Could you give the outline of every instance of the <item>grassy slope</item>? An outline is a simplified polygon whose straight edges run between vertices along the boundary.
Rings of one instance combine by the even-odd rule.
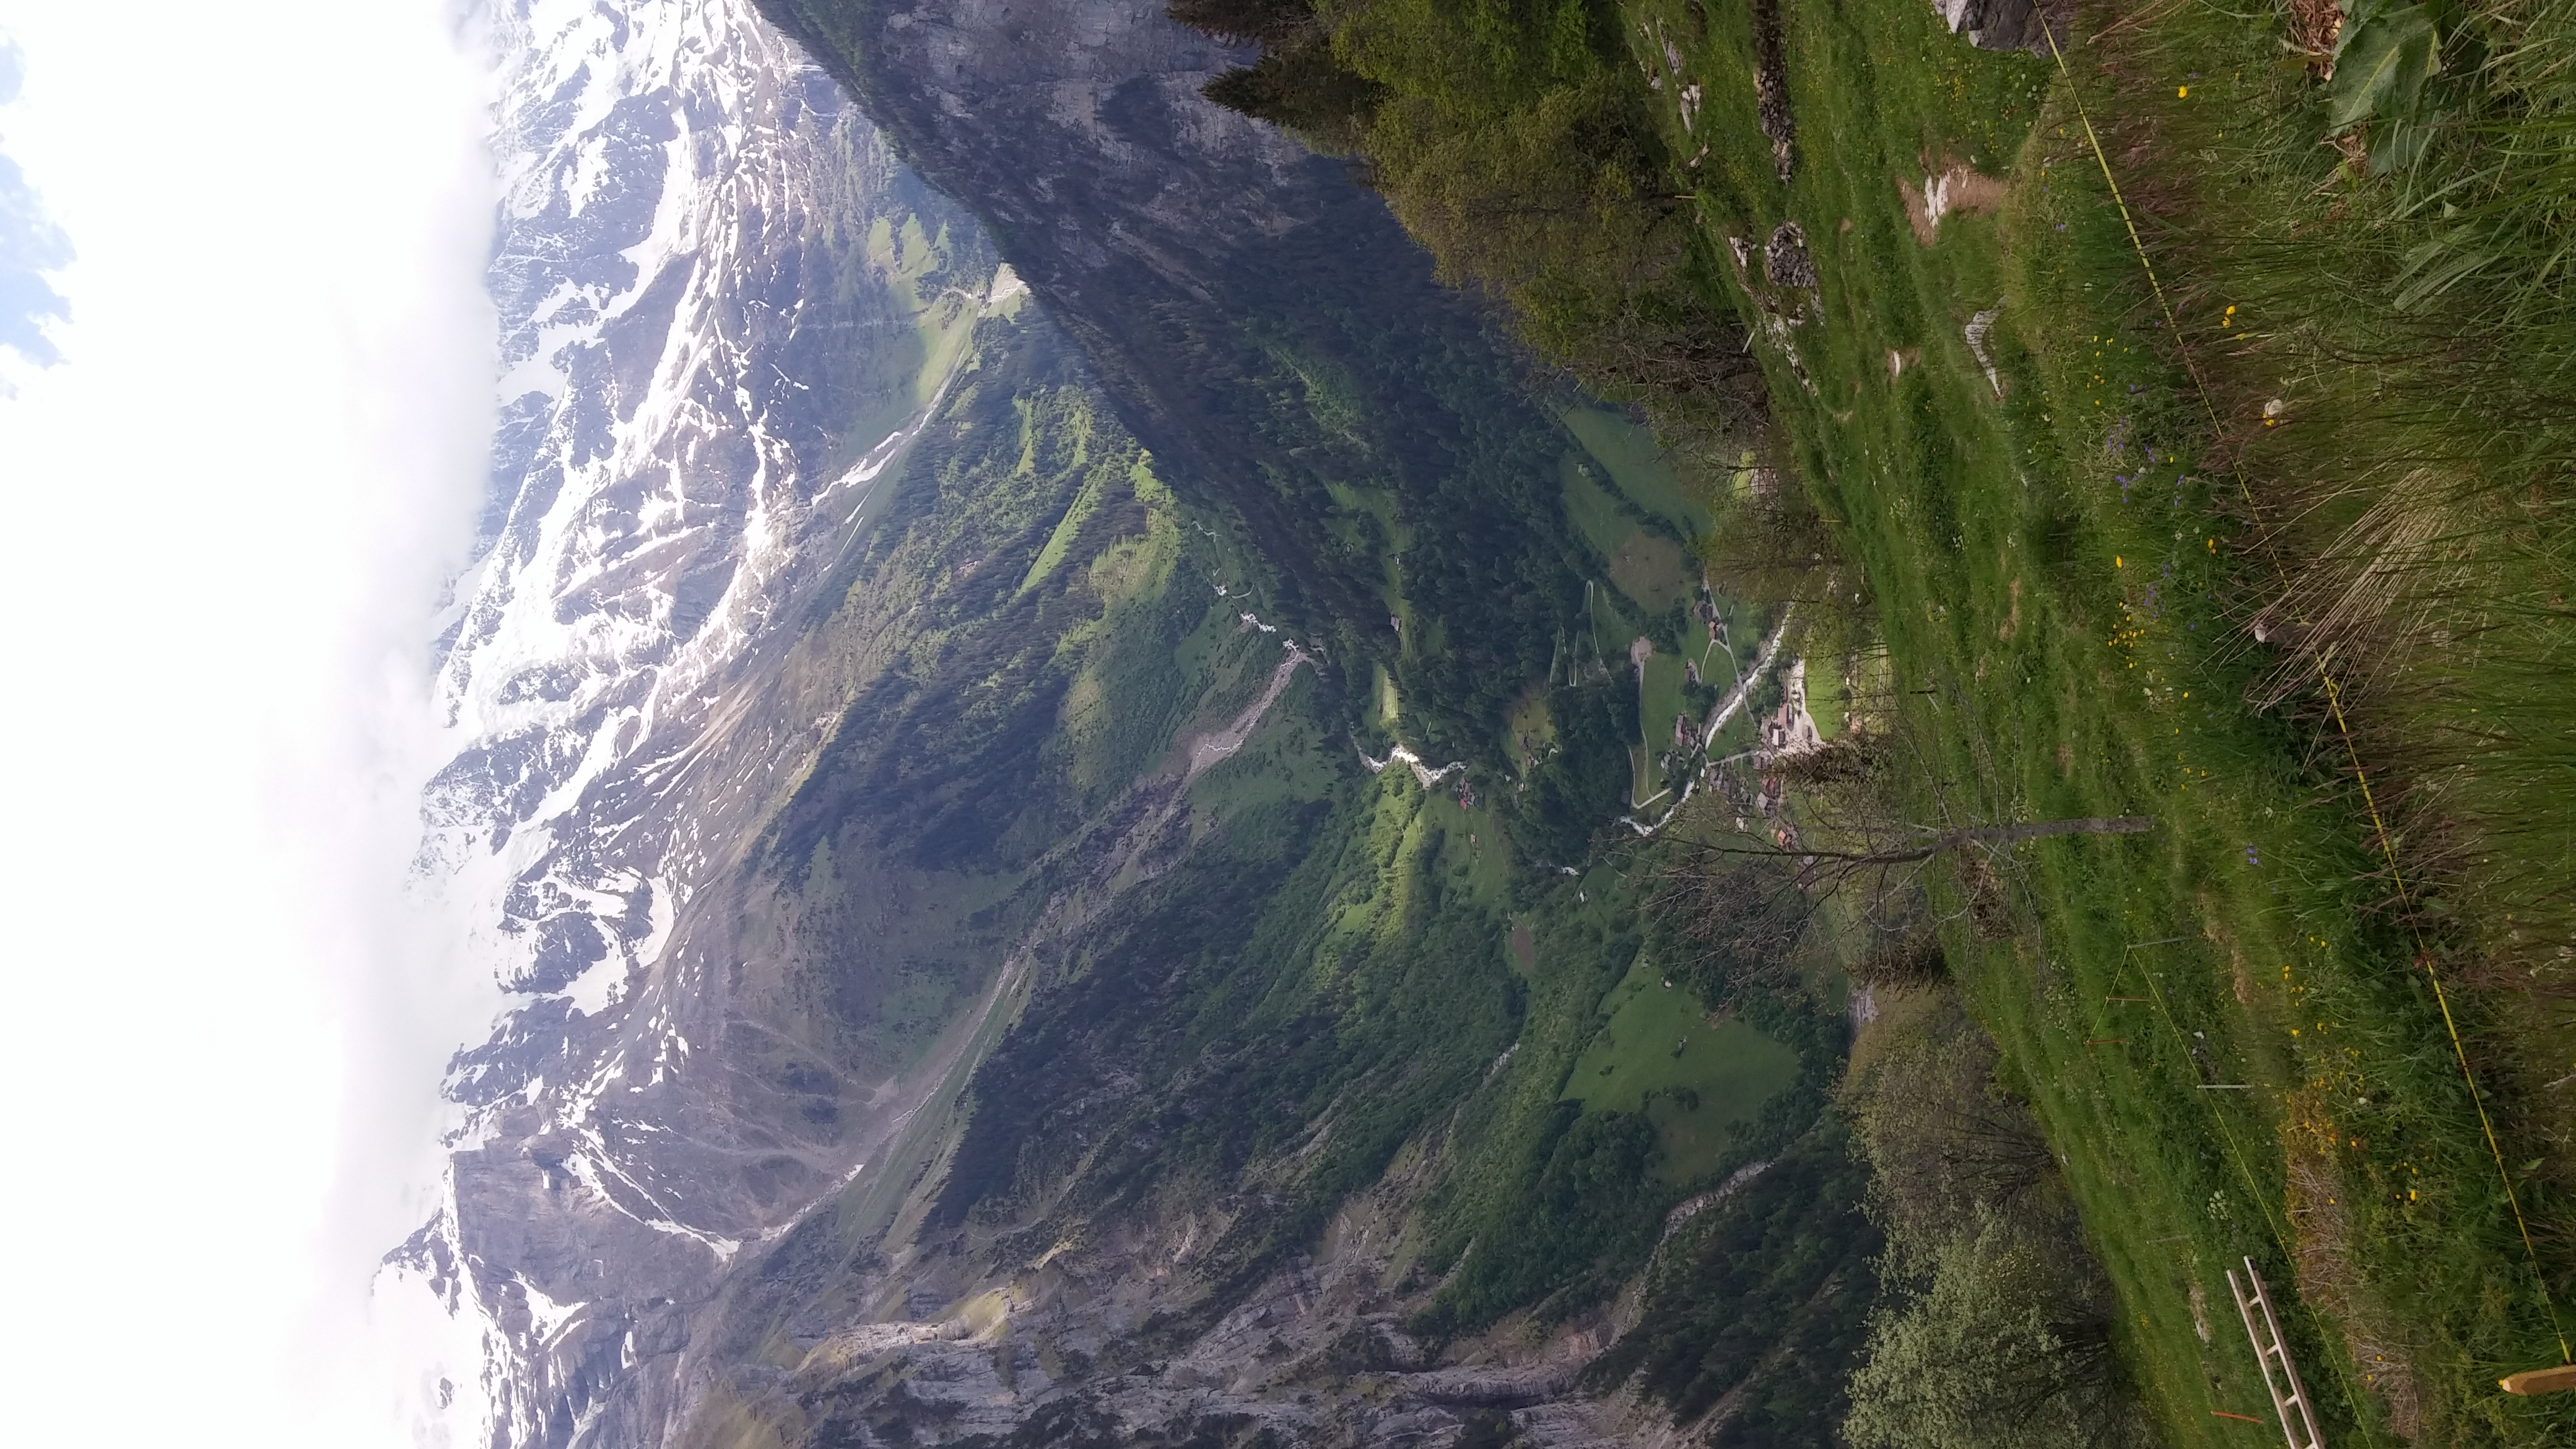
[[[2251,665],[2220,641],[2233,557],[2191,450],[2194,402],[2158,354],[2136,267],[2055,72],[2043,59],[1973,52],[1912,0],[1858,0],[1787,8],[1788,93],[1800,127],[1797,179],[1779,187],[1752,119],[1750,20],[1741,4],[1711,3],[1703,39],[1686,4],[1647,0],[1626,10],[1684,42],[1685,72],[1708,83],[1708,116],[1688,141],[1665,110],[1680,155],[1710,141],[1701,205],[1710,229],[1760,242],[1781,219],[1804,226],[1820,274],[1822,314],[1789,333],[1812,389],[1766,348],[1788,447],[1867,570],[1903,689],[1899,700],[1932,782],[1924,807],[1964,821],[2146,811],[2163,827],[2147,841],[2058,843],[2026,852],[2012,881],[2010,935],[1952,941],[1961,976],[2057,1144],[2123,1308],[2123,1348],[2174,1443],[2258,1442],[2259,1432],[2211,1414],[2269,1412],[2219,1273],[2243,1254],[2342,1310],[2334,1323],[2298,1310],[2292,1336],[2339,1441],[2381,1439],[2388,1405],[2414,1398],[2449,1442],[2546,1442],[2570,1426],[2567,1409],[2495,1395],[2495,1373],[2557,1359],[2440,1020],[2399,942],[2358,916],[2369,861],[2350,801],[2309,763],[2317,742],[2241,703]],[[1949,216],[1929,249],[1910,230],[1898,187],[1953,159],[2011,178],[2004,216]],[[1998,399],[1963,336],[1971,315],[2000,302]],[[2293,1274],[2299,1232],[2336,1269]]]
[[[1798,1063],[1793,1051],[1734,1015],[1713,1020],[1688,988],[1674,983],[1649,960],[1641,958],[1601,1007],[1610,1018],[1567,1075],[1565,1095],[1595,1108],[1645,1112],[1655,1125],[1665,1155],[1659,1173],[1676,1186],[1702,1180],[1720,1164],[1737,1128],[1794,1079]]]
[[[1733,685],[1735,670],[1707,637],[1700,620],[1679,615],[1697,596],[1702,573],[1683,545],[1708,529],[1712,518],[1703,502],[1695,500],[1659,452],[1652,433],[1611,410],[1578,405],[1563,414],[1568,429],[1582,445],[1559,465],[1566,516],[1605,567],[1600,583],[1616,596],[1590,611],[1589,646],[1617,677],[1629,677],[1628,650],[1642,633],[1664,636],[1647,659],[1639,693],[1639,737],[1631,744],[1627,800],[1665,809],[1701,760],[1696,747],[1676,749],[1675,719],[1689,709],[1684,660],[1702,661],[1703,677],[1716,694]],[[1705,719],[1705,708],[1693,714],[1693,741]],[[1740,613],[1737,603],[1718,595],[1717,606]],[[1676,655],[1667,646],[1676,641],[1687,651]]]

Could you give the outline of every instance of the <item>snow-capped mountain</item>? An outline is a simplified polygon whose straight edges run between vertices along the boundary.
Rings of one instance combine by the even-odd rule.
[[[387,1261],[377,1300],[443,1345],[417,1396],[432,1443],[622,1449],[712,1441],[858,1447],[975,1439],[1055,1445],[1072,1414],[1103,1443],[1179,1442],[1249,1414],[1298,1444],[1448,1436],[1477,1405],[1557,1394],[1569,1357],[1458,1376],[1402,1351],[1393,1395],[1316,1406],[1301,1374],[1401,1316],[1429,1282],[1393,1268],[1394,1221],[1433,1179],[1395,1181],[1338,1266],[1306,1259],[1285,1188],[1337,1161],[1334,1093],[1220,1088],[1280,1054],[1229,986],[1255,922],[1338,920],[1381,887],[1369,810],[1334,806],[1375,779],[1348,745],[1356,673],[1398,682],[1420,745],[1484,737],[1457,684],[1546,659],[1547,612],[1500,608],[1494,577],[1578,584],[1585,546],[1557,511],[1566,435],[1480,311],[1435,286],[1426,261],[1345,169],[1200,98],[1233,55],[1139,0],[996,5],[979,0],[497,0],[506,194],[491,282],[505,331],[501,429],[481,560],[458,584],[437,695],[455,750],[427,792],[420,873],[463,910],[499,1012],[444,1084],[459,1117],[438,1210]],[[1404,578],[1406,619],[1446,619],[1474,667],[1454,670],[1389,621],[1388,580]],[[1169,1155],[1217,1140],[1260,1146],[1233,1177]],[[987,234],[894,160],[884,135],[994,227]],[[1456,1080],[1470,1090],[1509,1039],[1479,1039]],[[1320,1004],[1288,1036],[1311,1045],[1340,1031]],[[1435,530],[1473,539],[1456,550],[1387,551]],[[864,96],[883,134],[807,56]]]
[[[494,16],[505,199],[489,281],[503,323],[502,417],[481,557],[457,586],[436,697],[456,747],[427,792],[419,870],[475,923],[470,953],[498,990],[493,1037],[459,1056],[446,1091],[462,1112],[445,1208],[389,1262],[387,1293],[428,1291],[459,1328],[460,1358],[432,1376],[428,1405],[459,1443],[565,1443],[617,1370],[675,1345],[652,1340],[656,1314],[701,1292],[741,1243],[772,1229],[848,1172],[868,1139],[865,1122],[787,1111],[736,1070],[693,1068],[734,1007],[713,953],[692,949],[692,917],[826,739],[847,692],[778,667],[798,633],[786,624],[822,586],[873,508],[876,481],[936,403],[976,318],[1017,289],[964,216],[921,189],[829,79],[737,0],[515,0]],[[702,935],[733,929],[730,907]]]

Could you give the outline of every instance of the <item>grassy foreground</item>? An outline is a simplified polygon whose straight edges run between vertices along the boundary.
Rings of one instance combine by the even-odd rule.
[[[1656,408],[1703,478],[1729,471],[1707,440],[1725,382],[1685,339],[1715,310],[1739,321],[1767,385],[1770,446],[1866,585],[1800,600],[1836,647],[1883,646],[1894,680],[1853,706],[1903,742],[1916,818],[1941,827],[2116,814],[2154,815],[2153,835],[2035,842],[1942,883],[1951,969],[2047,1132],[2120,1306],[2117,1349],[2170,1442],[2265,1443],[2270,1409],[2221,1274],[2250,1255],[2289,1310],[2288,1330],[2333,1442],[2555,1443],[2576,1432],[2576,1403],[2499,1395],[2500,1373],[2561,1362],[2576,1259],[2568,1202],[2569,773],[2568,463],[2569,6],[2081,9],[2053,21],[2064,54],[1974,50],[1920,0],[1662,0],[1441,10],[1387,0],[1319,10],[1325,43],[1244,26],[1272,57],[1216,93],[1358,151],[1451,274],[1507,296],[1540,347]],[[1337,65],[1338,89],[1296,77]]]
[[[2386,857],[2353,773],[2369,762],[2308,692],[2259,713],[2292,651],[2249,647],[2245,618],[2283,593],[2278,555],[2308,545],[2253,500],[2258,459],[2204,406],[2087,138],[2087,111],[2134,116],[2138,95],[2091,45],[2066,73],[2035,56],[1970,52],[1919,6],[1891,1],[1788,9],[1784,51],[1804,162],[1787,187],[1771,182],[1739,125],[1709,135],[1732,159],[1699,198],[1709,229],[1762,243],[1782,221],[1805,228],[1817,278],[1810,295],[1747,273],[1749,316],[1770,347],[1777,415],[1802,475],[1867,575],[1901,687],[1890,705],[1922,755],[1922,808],[1952,822],[2141,813],[2160,820],[2155,838],[2028,847],[2004,880],[2010,918],[1952,936],[1954,968],[2060,1151],[2091,1241],[2123,1304],[2123,1353],[2173,1441],[2252,1441],[2270,1410],[2220,1274],[2246,1255],[2304,1300],[2292,1337],[2334,1434],[2345,1441],[2550,1441],[2576,1421],[2556,1404],[2498,1395],[2500,1372],[2559,1361],[2562,1351],[2438,1003],[2415,959],[2479,951],[2422,910],[2393,910],[2391,866],[2417,866],[2403,844]],[[2203,42],[2156,53],[2173,95],[2250,126],[2286,99],[2268,54],[2270,15],[2225,25],[2200,9],[2165,19]],[[2521,1057],[2543,1052],[2451,982],[2495,1115],[2534,1117],[2506,1088]],[[2167,130],[2114,160],[2190,228],[2190,178]],[[2563,1217],[2526,1133],[2505,1167],[2553,1251]],[[2194,344],[2247,324],[2196,277]],[[1741,75],[1755,57],[1715,39],[1681,69]],[[1929,223],[1921,197],[1944,182],[1972,205]],[[1645,5],[1641,22],[1686,35],[1687,7]]]
[[[1768,327],[1777,415],[1801,471],[1866,573],[1900,687],[1889,705],[1922,753],[1921,808],[1952,822],[2152,813],[2162,828],[2147,842],[2088,840],[2028,847],[2001,882],[2010,914],[1950,933],[1953,967],[2059,1149],[2092,1243],[2123,1304],[2123,1354],[2173,1442],[2245,1443],[2267,1431],[2221,1415],[2270,1416],[2220,1274],[2247,1254],[2305,1302],[2293,1343],[2339,1439],[2546,1443],[2575,1422],[2562,1407],[2496,1394],[2499,1373],[2559,1361],[2560,1345],[2419,954],[2434,949],[2401,913],[2341,729],[2312,706],[2256,710],[2285,652],[2248,646],[2245,618],[2281,592],[2273,553],[2300,547],[2252,503],[2151,290],[2077,108],[2118,113],[2124,102],[2090,48],[2065,75],[2039,57],[1970,52],[1916,5],[1865,3],[1787,11],[1788,92],[1798,106],[1803,167],[1783,188],[1742,157],[1698,201],[1711,229],[1761,242],[1786,220],[1806,230],[1817,277],[1803,327]],[[2168,22],[2218,32],[2197,67],[2166,52],[2176,102],[2199,80],[2210,109],[2252,124],[2281,88],[2259,45],[2235,44],[2204,12]],[[2515,1046],[2454,982],[2492,1096],[2511,1075]],[[2505,1164],[2553,1248],[2561,1215],[2526,1146]],[[2158,171],[2189,160],[2152,148],[2127,152],[2132,192],[2190,186]],[[1974,205],[1927,224],[1920,196],[1945,180]],[[1776,318],[1806,299],[1756,278],[1747,299]],[[2202,284],[2183,303],[2217,313],[2216,333],[2244,325]],[[1704,69],[1743,73],[1753,56],[1712,43]],[[1644,14],[1674,34],[1687,13]]]
[[[1804,326],[1763,325],[1808,299],[1758,278],[1745,291],[1770,350],[1777,416],[1802,474],[1866,572],[1901,686],[1889,705],[1922,753],[1921,808],[1951,823],[2147,812],[2163,827],[2146,842],[2086,840],[2027,848],[2000,882],[2010,914],[1950,933],[1953,966],[2060,1151],[2092,1242],[2124,1305],[2124,1356],[2175,1442],[2245,1442],[2265,1431],[2220,1416],[2270,1413],[2220,1274],[2246,1254],[2306,1303],[2293,1340],[2339,1439],[2547,1443],[2576,1422],[2562,1406],[2498,1395],[2499,1373],[2559,1361],[2562,1349],[2420,956],[2474,957],[2475,944],[2401,909],[2355,769],[2372,763],[2308,694],[2258,712],[2289,651],[2250,647],[2242,626],[2284,588],[2271,574],[2305,542],[2260,509],[2229,453],[2249,453],[2203,405],[2086,136],[2080,110],[2134,114],[2092,48],[2065,75],[2039,57],[1970,52],[1914,4],[1863,3],[1787,10],[1785,53],[1804,163],[1787,187],[1768,183],[1739,126],[1711,137],[1738,157],[1698,199],[1709,228],[1759,242],[1789,220],[1805,229],[1817,276]],[[2506,1160],[2540,1244],[2563,1252],[2563,1212],[2509,1083],[2522,1059],[2548,1051],[2453,979],[2451,1007],[2470,1022],[2467,1058],[2520,1147]],[[2263,23],[2224,27],[2203,11],[2168,19],[2208,42],[2162,53],[2179,103],[2197,80],[2212,112],[2247,125],[2283,102]],[[2127,152],[2132,193],[2162,186],[2173,225],[2190,225],[2188,157],[2154,147]],[[1927,226],[1919,196],[1944,179],[1976,204]],[[1716,41],[1683,68],[1742,75],[1754,57]],[[2195,277],[2202,334],[2245,326]],[[1679,6],[1640,8],[1669,35],[1688,24]]]

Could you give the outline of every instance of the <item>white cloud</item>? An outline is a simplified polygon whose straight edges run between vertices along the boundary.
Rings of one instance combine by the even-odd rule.
[[[480,286],[493,201],[482,63],[448,0],[276,0],[260,6],[0,0],[0,28],[22,48],[23,92],[0,110],[0,143],[77,254],[51,276],[71,320],[46,324],[57,367],[0,349],[1,534],[0,865],[0,1084],[9,1112],[0,1226],[13,1257],[0,1358],[16,1438],[33,1442],[361,1444],[393,1435],[363,1334],[367,1268],[421,1216],[439,1066],[489,998],[442,969],[437,923],[412,918],[400,895],[426,753],[426,626],[438,587],[461,560],[485,467],[494,366],[492,320]]]
[[[23,364],[50,367],[59,357],[47,331],[50,323],[66,320],[66,303],[52,286],[51,275],[69,263],[72,253],[66,236],[43,212],[42,201],[28,188],[17,163],[0,148],[0,347],[14,351]],[[23,79],[23,54],[4,36],[0,36],[0,107],[14,99]],[[8,396],[8,381],[0,376],[0,397]]]

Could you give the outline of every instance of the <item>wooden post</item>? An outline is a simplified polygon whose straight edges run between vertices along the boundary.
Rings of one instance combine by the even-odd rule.
[[[2576,1390],[2576,1365],[2562,1365],[2555,1367],[2521,1372],[2500,1379],[2500,1386],[2505,1392],[2518,1395],[2531,1395]]]

